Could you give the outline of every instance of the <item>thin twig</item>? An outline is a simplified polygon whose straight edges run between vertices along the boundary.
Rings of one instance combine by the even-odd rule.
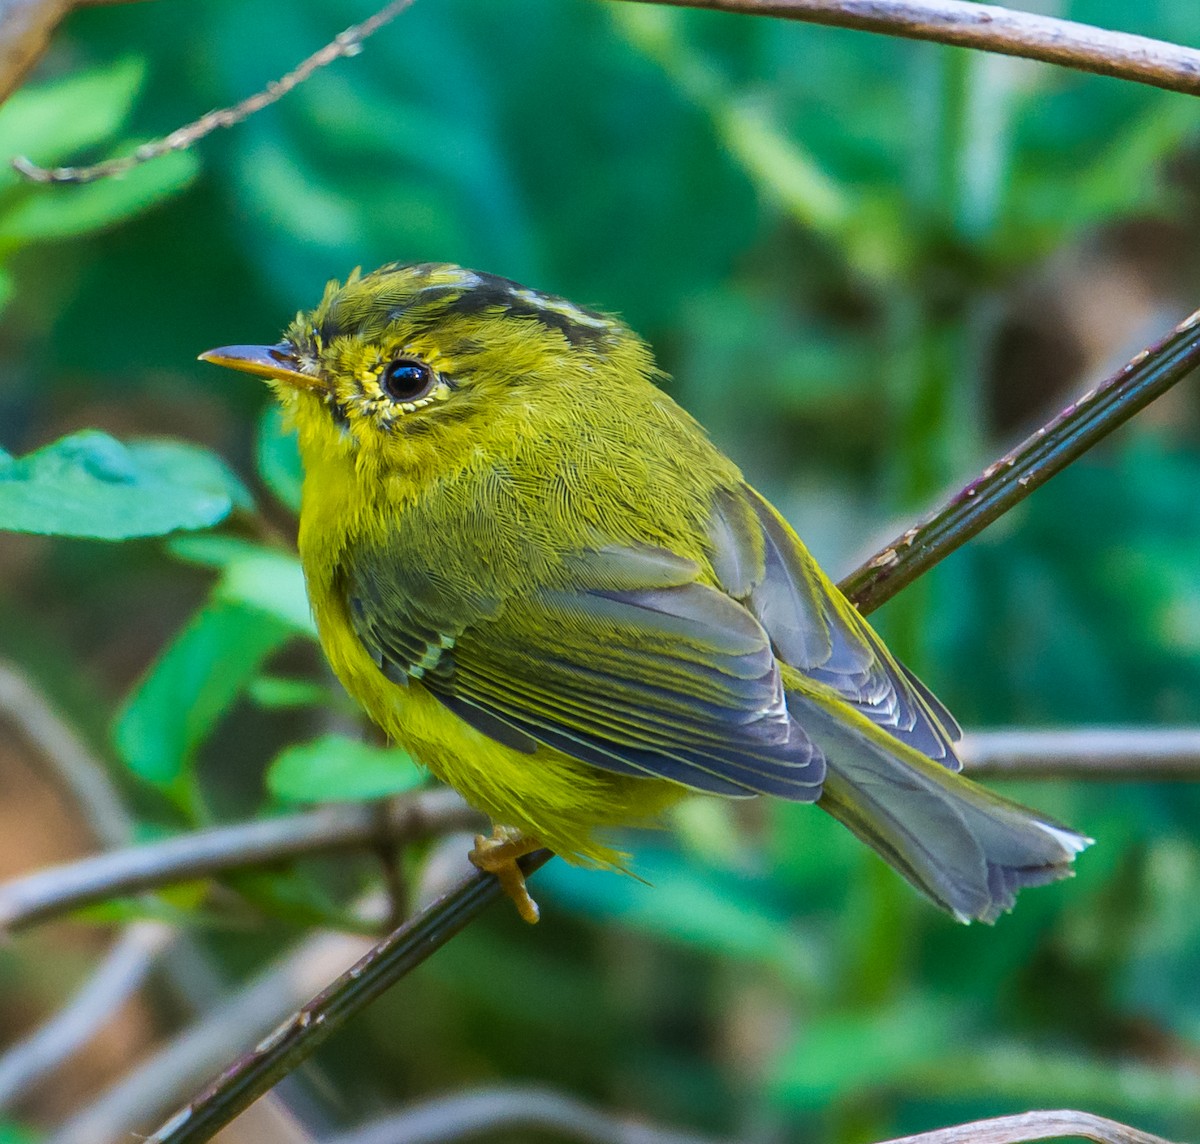
[[[965,771],[973,777],[1019,777],[1023,779],[1084,779],[1106,781],[1124,780],[1144,782],[1168,780],[1195,781],[1200,778],[1200,728],[1079,727],[1059,730],[1035,730],[1023,728],[968,732],[959,746]]]
[[[482,819],[449,788],[440,788],[417,793],[382,806],[371,804],[339,804],[304,813],[193,832],[156,843],[107,852],[78,861],[42,869],[0,885],[0,931],[11,931],[101,900],[239,869],[273,864],[303,856],[360,848],[403,844],[448,831],[477,827]]]
[[[6,1051],[0,1059],[0,1109],[9,1107],[31,1087],[56,1068],[91,1039],[140,986],[159,957],[177,934],[172,927],[154,921],[139,921],[130,925],[113,945],[101,964],[73,998],[38,1029]]]
[[[648,1125],[591,1106],[559,1092],[539,1087],[506,1086],[481,1089],[415,1103],[398,1112],[325,1140],[320,1144],[442,1144],[471,1139],[487,1139],[505,1131],[547,1133],[576,1144],[718,1144],[710,1137]]]
[[[369,946],[368,940],[351,934],[322,932],[308,936],[293,949],[231,993],[84,1106],[54,1132],[48,1144],[102,1144],[139,1139],[134,1134],[145,1127],[147,1121],[165,1115],[243,1049],[248,1040],[263,1036],[344,968],[358,959]]]
[[[361,960],[270,1034],[255,1049],[243,1056],[186,1106],[144,1140],[142,1144],[195,1144],[208,1140],[229,1121],[309,1056],[325,1039],[453,937],[502,894],[496,877],[477,872],[370,950]],[[542,849],[520,860],[526,877],[534,872],[553,855]],[[51,1144],[69,1144],[56,1138]]]
[[[100,901],[238,870],[264,867],[299,858],[349,850],[396,846],[425,836],[475,828],[483,820],[450,789],[440,788],[386,805],[342,804],[272,819],[211,828],[157,842],[114,851],[39,870],[0,885],[0,931],[14,932]],[[1058,780],[1194,781],[1200,778],[1200,727],[1148,728],[1088,726],[1054,730],[1017,728],[968,732],[958,748],[966,772],[975,777],[1011,777]]]
[[[909,531],[840,586],[864,613],[915,578],[1003,513],[1073,459],[1190,371],[1200,360],[1200,311],[1089,396],[1075,403],[1032,437],[1032,457],[1019,449],[988,469],[925,525]],[[311,1054],[328,1035],[467,924],[500,894],[495,878],[478,873],[433,906],[418,914],[256,1049],[244,1057],[148,1139],[147,1144],[197,1144],[208,1139],[262,1093]],[[537,868],[551,856],[545,850],[531,856]],[[875,582],[886,579],[882,592]]]
[[[1200,94],[1200,51],[1171,43],[967,0],[636,0],[636,2],[766,16],[956,45],[1042,61],[1189,94]],[[38,183],[84,183],[120,174],[148,160],[189,147],[218,128],[234,126],[287,94],[322,66],[360,52],[364,41],[408,7],[413,0],[394,0],[370,18],[344,32],[277,81],[232,107],[211,111],[199,119],[139,148],[131,155],[89,166],[41,167],[22,155],[11,160],[18,173]],[[54,14],[48,28],[70,7],[65,1],[39,2],[15,5]],[[45,47],[43,35],[32,59]]]
[[[268,84],[266,88],[231,107],[210,111],[195,121],[160,138],[139,146],[131,155],[83,167],[43,168],[24,156],[13,157],[12,165],[19,173],[34,182],[82,184],[124,173],[146,161],[188,148],[217,129],[235,126],[264,108],[276,102],[306,80],[316,71],[339,59],[355,56],[361,52],[364,41],[407,9],[415,0],[394,0],[365,21],[348,28],[281,78]]]
[[[1111,31],[1066,20],[965,0],[637,0],[637,2],[773,17],[809,23],[867,31],[982,50],[1041,61],[1188,94],[1200,94],[1200,51],[1147,37]]]
[[[893,1139],[882,1144],[1027,1144],[1034,1141],[1064,1138],[1080,1138],[1100,1144],[1170,1144],[1162,1138],[1094,1114],[1070,1110],[1037,1111],[970,1122],[961,1125]]]
[[[98,841],[107,846],[126,845],[134,835],[134,821],[117,796],[104,763],[96,758],[73,729],[15,665],[0,660],[0,719],[13,725],[51,768],[89,823]]]
[[[349,850],[396,846],[422,837],[481,826],[481,817],[448,788],[438,788],[387,805],[341,804],[278,818],[212,828],[153,843],[112,851],[48,868],[0,884],[0,931],[14,932],[97,902],[237,870],[272,866],[288,860]],[[1078,727],[1058,730],[1011,729],[968,732],[959,748],[966,772],[975,777],[1147,781],[1200,779],[1200,728]]]
[[[1020,445],[989,466],[924,521],[904,532],[842,581],[839,586],[863,614],[875,609],[1010,509],[1200,365],[1200,314],[1198,310],[1182,322],[1161,342],[1145,350],[1114,375],[1072,403]]]

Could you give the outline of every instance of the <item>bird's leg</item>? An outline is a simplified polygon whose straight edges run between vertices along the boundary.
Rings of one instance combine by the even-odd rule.
[[[539,908],[528,892],[524,875],[518,864],[518,859],[542,846],[541,842],[509,827],[495,826],[491,838],[476,834],[474,847],[467,857],[480,870],[495,875],[505,893],[514,903],[523,921],[535,925],[539,919]]]

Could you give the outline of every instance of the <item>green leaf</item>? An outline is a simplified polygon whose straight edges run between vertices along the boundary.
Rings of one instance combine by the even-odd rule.
[[[217,456],[197,446],[173,441],[138,441],[125,445],[100,431],[88,430],[62,439],[0,468],[0,530],[114,540],[161,535],[180,529],[208,528],[226,517],[234,507],[249,507],[249,493]]]
[[[126,218],[182,189],[193,179],[199,168],[198,160],[192,152],[173,152],[141,165],[121,176],[76,186],[38,186],[0,205],[0,245],[26,245],[39,241],[67,238],[97,230]]]
[[[310,877],[288,871],[282,873],[269,870],[244,870],[225,874],[223,881],[241,896],[266,914],[296,926],[310,929],[316,927],[352,932],[375,933],[348,910],[340,906],[328,892]]]
[[[404,751],[393,748],[381,748],[339,735],[327,735],[314,741],[289,747],[273,761],[267,775],[267,788],[279,799],[293,803],[312,803],[336,801],[357,801],[380,798],[415,789],[425,781],[425,774]]]
[[[129,58],[106,67],[23,88],[12,95],[0,109],[0,150],[7,156],[21,154],[44,166],[72,161],[79,151],[111,137],[118,131],[128,116],[145,75],[144,60]],[[0,177],[0,187],[17,183],[18,175],[6,166]],[[47,188],[52,194],[63,188]]]
[[[214,601],[200,610],[155,663],[132,694],[118,718],[113,735],[121,759],[138,776],[163,789],[176,787],[191,765],[194,754],[248,683],[258,675],[264,661],[292,635],[292,629],[271,616],[224,601]]]
[[[175,556],[187,562],[220,569],[223,574],[214,592],[217,598],[241,605],[277,618],[299,633],[315,638],[316,632],[308,599],[301,565],[293,554],[234,537],[206,535],[174,537],[168,543],[168,550]]]
[[[7,1120],[0,1120],[0,1144],[35,1144],[40,1138],[38,1134],[15,1123]]]
[[[166,539],[165,547],[171,555],[187,563],[218,569],[223,569],[238,558],[255,556],[271,550],[255,542],[234,536],[210,534],[179,534]]]
[[[696,868],[665,852],[653,852],[640,847],[631,868],[637,878],[573,867],[555,861],[538,874],[538,886],[581,912],[607,920],[615,919],[631,928],[685,946],[696,947],[716,955],[770,965],[798,985],[818,979],[817,959],[786,913],[758,895],[739,878],[727,876],[723,872]]]
[[[321,685],[308,680],[273,676],[261,676],[250,683],[248,690],[249,696],[254,703],[266,709],[285,709],[312,706],[322,706],[330,702],[331,696],[329,690]]]
[[[1130,1056],[1113,1060],[1070,1051],[1046,1049],[1023,1043],[994,1043],[975,1046],[970,1053],[954,1055],[953,1063],[939,1068],[935,1062],[924,1062],[928,1067],[912,1069],[911,1088],[925,1098],[938,1097],[959,1100],[966,1098],[1008,1099],[1030,1106],[1086,1107],[1132,1115],[1148,1115],[1166,1110],[1193,1115],[1200,1113],[1200,1080],[1194,1070]]]
[[[302,568],[296,556],[268,549],[261,549],[255,553],[238,556],[225,565],[223,576],[215,591],[217,597],[257,611],[283,622],[296,632],[315,638],[316,630],[309,603]]]
[[[294,512],[299,513],[303,473],[295,431],[284,430],[282,412],[277,406],[273,405],[266,409],[259,423],[257,442],[257,464],[262,480],[281,502]]]
[[[782,1056],[771,1084],[774,1100],[789,1107],[816,1111],[846,1094],[893,1085],[908,1079],[933,1062],[945,1062],[946,1070],[955,1071],[946,1058],[954,1039],[954,1007],[909,997],[902,1003],[878,1013],[839,1010],[807,1023],[798,1044]]]

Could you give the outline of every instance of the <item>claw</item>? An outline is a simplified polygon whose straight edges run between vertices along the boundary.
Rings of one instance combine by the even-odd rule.
[[[529,924],[537,924],[540,916],[538,905],[529,894],[523,873],[518,864],[518,859],[541,847],[541,842],[506,827],[496,826],[491,837],[476,834],[474,847],[467,857],[479,870],[495,875],[504,892],[514,903],[522,919]]]

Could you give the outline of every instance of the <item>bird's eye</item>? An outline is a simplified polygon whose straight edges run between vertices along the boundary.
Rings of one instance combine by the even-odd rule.
[[[400,358],[389,363],[383,370],[380,376],[380,386],[388,396],[397,401],[408,402],[419,399],[429,394],[436,382],[436,376],[429,366],[417,360],[406,358]]]

